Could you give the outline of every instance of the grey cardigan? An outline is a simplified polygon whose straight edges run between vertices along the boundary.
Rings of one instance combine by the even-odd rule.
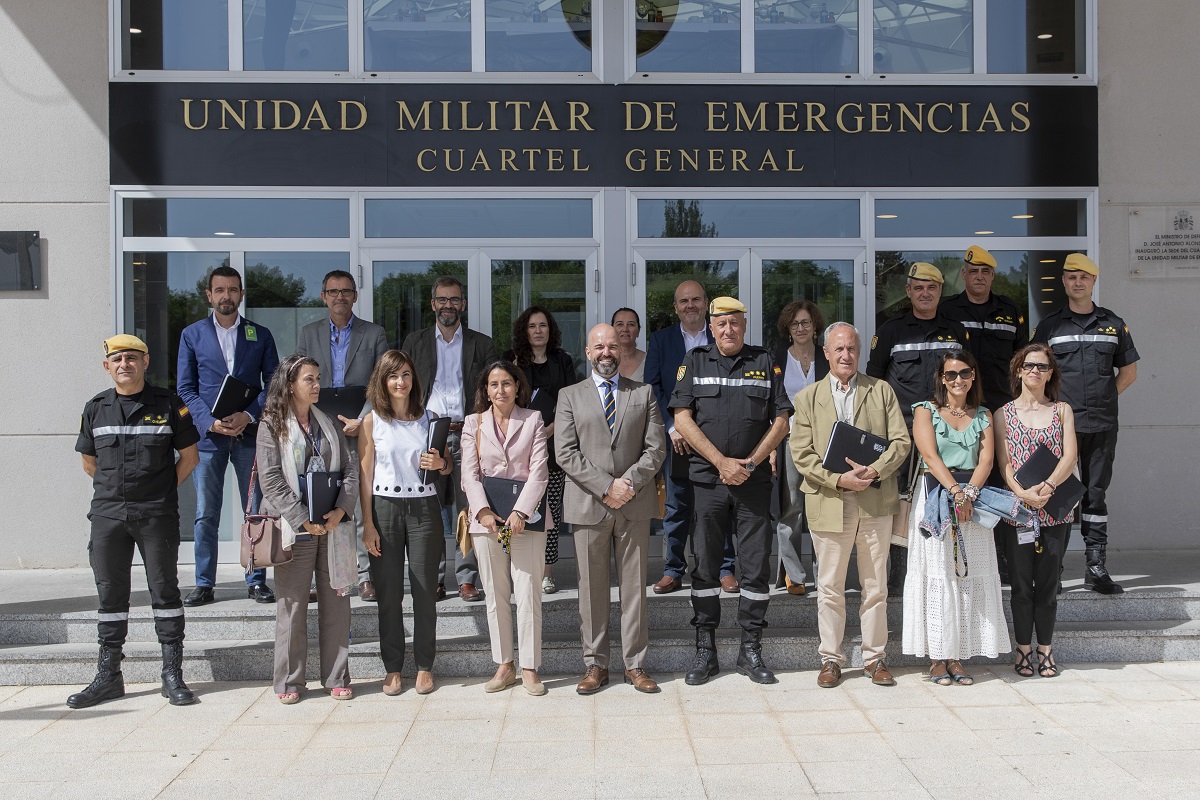
[[[284,476],[281,448],[265,422],[259,426],[256,442],[258,479],[263,496],[260,506],[260,514],[283,516],[294,530],[301,533],[304,522],[308,521],[307,509],[288,485]],[[346,521],[353,517],[358,501],[359,467],[356,456],[350,451],[344,436],[339,429],[337,437],[343,477],[343,483],[337,504],[345,513]],[[332,459],[332,443],[323,436],[320,445],[321,454],[328,465]],[[322,413],[314,407],[313,414]]]

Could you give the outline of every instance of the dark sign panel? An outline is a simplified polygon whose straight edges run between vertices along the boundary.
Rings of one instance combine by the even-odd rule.
[[[560,85],[110,83],[111,180],[114,185],[351,186],[438,187],[475,186],[781,187],[962,186],[1095,186],[1098,180],[1097,91],[1094,87],[1006,86]]]

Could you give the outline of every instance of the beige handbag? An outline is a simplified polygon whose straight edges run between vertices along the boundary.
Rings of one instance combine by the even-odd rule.
[[[459,549],[464,556],[472,551],[473,545],[469,529],[471,516],[469,508],[459,510],[456,520],[455,538]],[[480,473],[482,477],[480,456],[477,431],[476,445],[477,453],[477,462],[480,466]],[[478,415],[479,426],[482,427],[482,412]]]
[[[906,490],[902,490],[899,496],[899,510],[893,517],[890,544],[902,547],[908,547],[909,524],[912,511],[912,501],[921,469],[922,461],[917,455],[917,449],[914,444],[910,453],[909,466],[909,479]]]
[[[248,574],[255,570],[287,563],[292,560],[292,552],[283,548],[282,531],[279,523],[280,517],[251,513],[252,502],[257,474],[257,460],[255,459],[251,475],[245,510],[245,520],[241,529],[240,562]]]

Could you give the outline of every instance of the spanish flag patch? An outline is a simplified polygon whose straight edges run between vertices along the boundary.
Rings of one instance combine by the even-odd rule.
[[[782,371],[780,367],[776,365],[776,366],[773,367],[773,371],[775,375],[782,375]]]
[[[187,406],[183,405],[178,409],[178,413],[181,418],[189,416],[190,412]]]

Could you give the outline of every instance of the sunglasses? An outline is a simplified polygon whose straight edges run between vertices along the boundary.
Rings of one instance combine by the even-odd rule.
[[[1023,370],[1031,372],[1036,371],[1043,374],[1051,372],[1052,368],[1050,364],[1046,363],[1024,362],[1021,366]]]
[[[973,380],[975,370],[968,368],[957,371],[950,370],[943,372],[943,378],[948,382],[952,382],[959,379],[966,381],[969,380]]]

